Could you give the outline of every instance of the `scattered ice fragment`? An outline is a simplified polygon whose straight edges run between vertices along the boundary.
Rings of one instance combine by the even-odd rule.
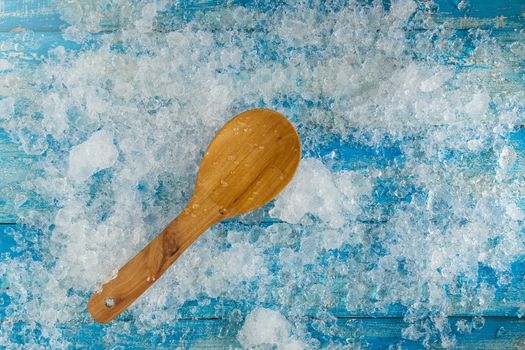
[[[395,22],[394,26],[400,23],[405,23],[414,13],[417,7],[416,1],[410,0],[406,1],[393,1],[391,4],[391,10],[388,14],[390,18],[389,19]]]
[[[4,119],[8,119],[11,118],[14,113],[15,107],[15,99],[11,97],[7,97],[0,100],[0,120]]]
[[[470,5],[470,1],[468,0],[462,0],[457,3],[457,9],[460,11],[465,11]]]
[[[84,181],[96,172],[113,166],[116,161],[118,156],[118,152],[113,142],[113,138],[110,133],[104,130],[101,130],[94,133],[84,142],[72,148],[69,154],[69,161],[68,176],[72,179],[78,181]]]
[[[9,61],[4,59],[0,59],[0,72],[2,72],[6,71],[11,70],[14,68],[14,64],[10,62]]]
[[[420,87],[421,91],[426,92],[431,92],[439,88],[447,81],[452,78],[453,74],[449,71],[441,71],[433,75],[429,78],[421,82]]]
[[[481,316],[475,316],[472,320],[473,329],[477,330],[482,329],[485,324],[485,319]]]
[[[87,32],[85,31],[81,31],[78,27],[74,26],[68,26],[64,31],[62,35],[64,39],[70,41],[78,43],[82,43],[88,40],[89,39],[91,35]]]
[[[153,2],[143,5],[141,12],[140,10],[141,16],[135,21],[134,25],[137,30],[141,32],[150,32],[153,28],[154,19],[157,14],[157,11],[162,9],[164,7],[157,4],[162,4],[162,2],[157,2],[159,3]],[[166,0],[163,4],[167,4]]]
[[[322,220],[327,222],[334,227],[338,227],[344,225],[344,219],[341,206],[341,194],[335,185],[331,174],[318,159],[311,158],[302,160],[298,171],[291,183],[277,199],[274,207],[270,212],[271,215],[291,223],[297,223],[308,213],[318,216]]]
[[[513,166],[515,162],[516,158],[516,153],[512,148],[505,146],[502,150],[499,157],[498,162],[499,165],[502,170],[507,170]]]
[[[457,330],[459,331],[457,332],[470,334],[472,331],[472,324],[467,320],[463,319],[456,321],[456,326]]]
[[[509,217],[513,220],[522,220],[525,218],[525,214],[523,212],[518,206],[516,203],[509,203],[506,207],[506,212]]]
[[[319,159],[309,158],[302,160],[298,171],[291,183],[277,199],[274,208],[269,212],[272,216],[291,223],[298,223],[307,214],[314,215],[333,228],[341,227],[345,222],[345,214],[356,215],[361,211],[357,204],[360,198],[370,194],[372,187],[371,182],[362,175],[354,172],[342,171],[333,175],[323,164]]]
[[[499,275],[498,280],[498,284],[501,285],[509,285],[512,281],[512,276],[508,273],[503,273]]]
[[[512,53],[513,53],[518,57],[525,57],[525,44],[524,44],[521,42],[515,42],[510,45],[510,49]]]
[[[521,318],[525,316],[525,305],[524,305],[522,306],[521,306],[518,310],[516,314],[517,317],[521,319]]]
[[[56,93],[49,93],[46,97],[42,102],[42,107],[46,112],[42,121],[42,125],[47,132],[52,135],[56,138],[60,138],[68,127],[67,112],[67,107],[66,102],[63,97]]]
[[[509,171],[513,166],[517,158],[517,154],[513,148],[506,146],[501,150],[498,160],[499,167],[496,172],[496,179],[500,180],[504,179],[507,175]]]
[[[243,348],[248,349],[263,347],[272,347],[281,350],[302,350],[307,348],[306,344],[292,334],[292,326],[288,320],[279,312],[274,310],[263,308],[257,308],[247,315],[244,323],[237,336],[239,342]]]
[[[237,243],[220,254],[215,261],[217,269],[222,271],[219,274],[224,278],[234,283],[240,283],[243,281],[249,281],[259,274],[264,272],[264,260],[250,244],[244,243]]]
[[[336,230],[326,230],[320,234],[322,240],[322,244],[325,249],[335,249],[340,248],[344,241],[344,235],[340,232]]]
[[[495,336],[496,338],[500,338],[506,335],[507,334],[507,330],[503,327],[499,327],[496,332]]]
[[[467,146],[470,151],[475,152],[479,151],[483,149],[483,144],[482,140],[478,139],[472,139],[474,140],[470,140],[467,142]]]
[[[63,62],[66,58],[67,53],[65,48],[61,45],[58,46],[50,49],[47,51],[48,57],[51,61],[56,63]]]
[[[471,100],[465,105],[465,110],[468,115],[474,116],[478,116],[482,115],[487,112],[489,107],[490,97],[487,92],[480,92],[482,93],[477,93],[473,95]]]

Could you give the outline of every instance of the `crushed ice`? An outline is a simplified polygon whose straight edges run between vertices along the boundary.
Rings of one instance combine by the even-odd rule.
[[[245,317],[236,337],[242,347],[271,346],[284,349],[318,347],[301,317],[316,317],[316,332],[332,336],[334,313],[384,312],[398,306],[407,323],[402,336],[428,345],[453,346],[452,326],[464,333],[483,326],[483,318],[450,324],[445,317],[456,309],[481,314],[492,307],[497,286],[479,278],[481,267],[493,270],[500,284],[508,283],[511,266],[524,252],[524,214],[519,202],[524,188],[513,170],[521,159],[508,137],[522,121],[525,97],[522,89],[501,88],[506,73],[520,59],[520,50],[507,48],[483,31],[469,31],[465,37],[434,23],[428,2],[393,1],[389,9],[377,2],[367,5],[356,2],[289,2],[260,10],[249,6],[219,7],[190,16],[177,14],[177,3],[113,1],[104,7],[95,2],[58,1],[64,18],[71,26],[64,31],[64,45],[51,50],[41,65],[16,67],[2,59],[0,70],[7,74],[12,96],[0,100],[0,121],[24,152],[37,158],[38,178],[25,182],[25,189],[44,203],[45,210],[20,210],[20,222],[37,227],[35,234],[16,234],[17,252],[0,262],[0,276],[9,286],[5,311],[11,320],[26,319],[25,345],[50,344],[53,348],[68,347],[67,338],[57,323],[90,320],[84,306],[90,294],[180,211],[190,194],[200,154],[218,128],[230,117],[247,108],[264,106],[284,112],[299,128],[307,154],[293,183],[271,206],[241,220],[258,224],[266,216],[268,225],[227,224],[208,231],[180,259],[128,312],[141,332],[158,331],[158,326],[176,323],[184,304],[196,300],[204,311],[226,319],[240,311],[227,308],[231,300]],[[327,159],[318,151],[328,134],[376,151],[371,160],[346,161],[333,152]],[[17,343],[14,321],[1,323],[0,344]],[[116,324],[106,329],[108,342],[126,333]],[[68,41],[83,47],[82,51],[68,50]],[[381,154],[384,149],[398,150],[390,158]]]

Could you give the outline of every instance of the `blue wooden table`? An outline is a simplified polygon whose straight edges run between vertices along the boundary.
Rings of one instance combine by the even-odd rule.
[[[469,349],[525,349],[525,211],[523,173],[525,165],[525,3],[521,0],[429,1],[329,2],[288,4],[284,1],[180,1],[156,6],[139,1],[2,0],[0,10],[0,348],[172,349],[177,348],[345,348],[395,349],[444,348]],[[236,113],[252,107],[270,107],[285,113],[296,125],[303,140],[303,166],[297,184],[279,200],[253,213],[224,223],[204,234],[170,272],[139,302],[108,326],[94,323],[84,307],[92,291],[176,215],[188,198],[200,153],[219,126]],[[101,129],[111,139],[71,167],[75,152]]]

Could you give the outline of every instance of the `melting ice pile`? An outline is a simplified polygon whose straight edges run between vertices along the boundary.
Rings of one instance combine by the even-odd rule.
[[[139,332],[160,334],[159,342],[168,342],[172,327],[182,315],[217,317],[239,322],[234,336],[242,347],[268,345],[283,349],[319,347],[328,336],[331,346],[365,346],[357,326],[352,337],[337,328],[335,314],[396,313],[405,317],[404,337],[431,346],[453,347],[452,326],[445,317],[457,311],[480,315],[491,309],[497,287],[510,283],[511,264],[521,256],[524,246],[524,214],[518,202],[523,196],[523,182],[513,169],[520,160],[509,137],[523,118],[525,95],[504,77],[524,50],[498,43],[488,33],[478,30],[458,33],[434,22],[431,3],[407,0],[367,4],[358,1],[294,2],[226,7],[180,14],[178,4],[114,1],[106,8],[90,2],[58,2],[68,23],[64,42],[74,42],[82,50],[55,47],[37,68],[12,67],[13,97],[0,103],[9,116],[0,121],[26,153],[37,156],[38,177],[24,184],[26,190],[45,204],[46,210],[20,210],[20,223],[36,227],[36,234],[16,234],[18,253],[0,262],[0,274],[9,286],[8,320],[1,323],[0,343],[20,342],[13,334],[23,334],[25,345],[51,344],[54,348],[67,347],[67,338],[59,324],[90,320],[85,308],[87,296],[174,217],[189,198],[200,155],[218,128],[228,119],[244,109],[263,106],[279,110],[292,119],[304,140],[305,156],[293,184],[271,205],[236,222],[215,227],[201,237],[154,287],[127,312]],[[122,321],[106,328],[106,341],[124,339],[131,330]],[[361,159],[340,151],[326,152],[332,139],[365,152]],[[480,279],[481,268],[491,270],[497,282]],[[122,29],[93,34],[114,22]],[[474,327],[464,319],[456,326],[462,331]],[[13,320],[27,320],[21,331]],[[181,307],[196,300],[198,308]]]

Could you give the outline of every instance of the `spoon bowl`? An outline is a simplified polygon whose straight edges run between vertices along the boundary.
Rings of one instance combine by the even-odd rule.
[[[265,204],[274,198],[289,182],[295,173],[298,166],[301,154],[301,147],[300,140],[295,129],[285,117],[278,113],[267,109],[245,111],[229,121],[217,134],[210,144],[201,163],[193,196],[194,201],[210,200],[220,206],[221,215],[225,218],[239,215],[255,209]]]

